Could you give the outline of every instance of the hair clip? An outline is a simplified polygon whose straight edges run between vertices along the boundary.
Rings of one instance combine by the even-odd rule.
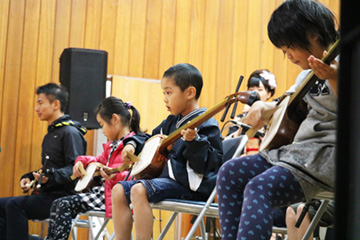
[[[124,102],[124,104],[127,109],[131,109],[132,105],[131,106],[131,102]]]
[[[274,74],[271,73],[267,71],[264,71],[260,74],[258,74],[266,80],[268,81],[268,86],[269,84],[270,89],[275,89],[277,86]]]

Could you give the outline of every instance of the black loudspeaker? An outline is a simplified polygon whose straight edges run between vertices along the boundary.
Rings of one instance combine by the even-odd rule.
[[[107,64],[107,57],[108,55],[106,51],[80,48],[66,48],[62,53],[60,57],[60,81],[61,85],[65,86],[69,94],[69,101],[67,109],[65,113],[70,115],[72,119],[80,122],[84,126],[89,129],[96,129],[100,127],[96,119],[96,116],[94,111],[97,105],[105,98],[106,92]]]

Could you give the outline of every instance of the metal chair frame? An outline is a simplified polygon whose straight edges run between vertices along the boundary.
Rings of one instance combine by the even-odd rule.
[[[115,233],[114,233],[110,235],[106,228],[107,225],[110,220],[110,218],[106,218],[105,215],[105,211],[104,211],[91,210],[84,213],[79,213],[75,218],[73,221],[72,226],[72,238],[73,240],[77,239],[76,233],[75,229],[78,227],[84,228],[88,228],[89,230],[91,239],[95,240],[100,239],[100,238],[103,234],[107,237],[106,238],[110,240],[114,239],[115,235]],[[99,223],[100,227],[100,228],[95,235],[95,228],[97,224],[95,220]],[[83,220],[79,218],[82,216],[87,216],[88,220]]]
[[[334,193],[332,192],[321,192],[314,197],[315,200],[320,200],[321,202],[320,207],[319,207],[308,228],[302,239],[302,240],[306,240],[309,239],[309,238],[314,231],[318,224],[328,205],[330,201],[334,199]]]
[[[194,234],[198,226],[200,226],[200,228],[202,239],[209,239],[205,231],[205,226],[203,218],[206,217],[219,218],[218,211],[218,204],[213,203],[216,195],[216,190],[215,186],[212,192],[206,202],[202,201],[193,201],[174,199],[166,199],[160,202],[156,203],[152,203],[151,206],[154,209],[161,210],[172,211],[173,213],[158,238],[158,240],[164,239],[167,232],[174,221],[178,213],[185,213],[197,215],[196,219],[191,228],[185,239],[185,240],[189,240]],[[225,161],[239,156],[244,148],[246,143],[248,139],[246,135],[242,135],[242,136],[235,138],[223,141],[224,151],[224,159]],[[225,145],[230,144],[232,145]]]

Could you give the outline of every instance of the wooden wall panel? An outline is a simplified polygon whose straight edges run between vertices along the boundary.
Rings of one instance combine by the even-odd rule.
[[[176,1],[176,14],[175,37],[175,49],[174,60],[175,64],[178,63],[185,62],[189,62],[189,56],[190,34],[190,17],[191,11],[189,11],[191,8],[191,0],[183,0],[181,1]]]
[[[58,75],[54,78],[52,78],[52,72],[53,68],[59,69],[59,59],[58,61],[60,55],[56,55],[52,50],[55,43],[54,41],[59,39],[54,38],[55,25],[56,21],[55,17],[56,13],[55,14],[56,5],[54,1],[41,1],[41,9],[39,25],[39,44],[37,60],[37,86],[44,84],[50,81],[59,83]],[[60,34],[62,35],[57,35],[63,37],[64,33]],[[56,59],[56,61],[53,60]]]
[[[166,118],[169,114],[166,109],[163,100],[163,96],[159,80],[152,79],[148,79],[134,78],[114,75],[112,82],[112,95],[118,97],[124,101],[128,101],[132,103],[141,114],[141,127],[143,130],[147,129],[150,135],[152,130],[160,124],[162,120]]]
[[[205,16],[205,0],[198,0],[193,2],[191,7],[190,24],[190,28],[189,35],[190,33],[189,52],[189,62],[196,66],[201,71],[203,68],[203,50],[204,52],[203,43],[204,36]]]
[[[108,72],[111,73],[114,71],[114,59],[115,57],[114,52],[115,42],[116,28],[117,24],[116,21],[117,9],[118,3],[117,5],[117,0],[105,0],[107,1],[103,1],[101,19],[98,20],[101,22],[100,33],[100,42],[99,49],[104,50],[108,52]],[[117,23],[120,24],[122,23]]]
[[[247,34],[247,41],[246,46],[247,50],[245,60],[246,58],[246,66],[245,73],[246,79],[250,74],[253,70],[260,68],[260,60],[261,60],[260,56],[261,38],[262,34],[261,30],[261,20],[262,16],[261,5],[261,0],[255,0],[253,1],[249,1],[249,10],[250,14],[248,15]]]
[[[33,33],[39,31],[39,25],[41,1],[39,0],[34,1],[26,1],[25,14],[24,13],[25,18],[23,42],[20,75],[20,82],[19,89],[21,93],[19,96],[19,111],[16,123],[17,127],[22,130],[17,132],[16,139],[16,146],[21,146],[21,151],[16,151],[15,162],[15,167],[16,171],[14,177],[14,182],[18,181],[23,174],[29,171],[31,165],[31,161],[23,161],[23,159],[31,159],[32,139],[27,137],[32,135],[33,130],[32,128],[34,109],[34,92],[36,81],[36,68],[37,60],[36,56],[38,44],[38,35]],[[20,188],[16,188],[14,191],[15,195],[19,195],[23,193]]]
[[[4,173],[14,173],[12,174],[1,174],[0,179],[2,182],[7,183],[2,187],[2,191],[7,195],[13,195],[15,190],[14,186],[18,187],[18,180],[14,182],[14,176],[17,172],[15,168],[15,161],[17,149],[16,142],[16,138],[18,130],[17,125],[17,118],[20,110],[18,109],[20,92],[18,91],[20,83],[20,75],[22,54],[23,26],[25,7],[25,2],[20,0],[10,2],[8,31],[5,62],[6,62],[4,78],[5,80],[2,91],[4,92],[2,100],[3,110],[4,114],[1,120],[2,135],[1,140],[1,146],[2,150],[1,154],[1,158],[6,157],[7,161],[6,164],[2,164]],[[11,81],[6,80],[11,78]]]
[[[271,14],[272,13],[268,10],[271,9],[275,9],[276,5],[275,1],[264,1],[266,2],[262,2],[261,10],[260,37],[261,40],[260,45],[260,53],[259,68],[272,69],[274,68],[274,60],[273,62],[274,57],[274,53],[276,50],[273,46],[267,35],[268,31],[267,30],[267,24],[270,18]],[[252,73],[250,73],[246,76],[248,76]]]
[[[245,24],[248,18],[249,13],[250,14],[248,9],[249,7],[248,1],[235,1],[234,6],[234,21],[232,25],[233,31],[233,37],[231,45],[234,52],[232,55],[232,59],[231,70],[232,71],[231,78],[232,85],[231,88],[231,92],[235,91],[236,86],[239,79],[241,75],[244,76],[244,81],[246,81],[247,77],[245,74],[246,64],[246,57],[248,49],[245,47],[247,42],[247,24]],[[242,84],[240,90],[246,90],[245,84]]]
[[[114,60],[114,71],[119,75],[124,76],[128,76],[129,70],[130,45],[130,41],[131,31],[130,32],[132,9],[132,0],[120,0],[118,4],[117,20],[117,31],[115,43],[115,55],[117,56]]]
[[[85,27],[84,46],[86,48],[97,49],[99,48],[100,40],[100,22],[102,10],[102,0],[89,0],[87,2],[85,18],[86,17]]]
[[[131,31],[130,45],[129,68],[129,75],[136,77],[144,77],[143,73],[144,61],[145,46],[146,40],[145,35],[146,37],[147,20],[146,22],[147,11],[146,6],[147,8],[147,1],[139,0],[135,0],[132,5]]]
[[[218,45],[218,35],[219,7],[220,3],[216,0],[207,0],[205,7],[206,10],[205,15],[204,38],[203,62],[203,66],[201,70],[204,80],[204,84],[201,97],[200,102],[203,106],[213,106],[216,102],[216,98],[218,94],[215,89],[217,76],[216,74],[217,70],[217,57],[218,53],[217,49]]]
[[[199,105],[210,108],[233,91],[240,75],[245,75],[244,83],[252,71],[259,68],[267,68],[276,75],[278,86],[275,97],[279,96],[292,85],[300,69],[289,62],[280,50],[273,47],[267,36],[267,23],[272,12],[284,0],[145,0],[50,0],[46,1],[34,0],[1,0],[0,5],[0,161],[6,173],[0,176],[0,181],[7,183],[0,190],[0,197],[21,194],[18,185],[19,176],[40,166],[41,142],[47,128],[46,123],[39,121],[34,109],[36,97],[34,93],[36,87],[49,82],[59,82],[59,58],[64,48],[73,47],[100,49],[109,52],[108,74],[122,76],[128,80],[137,78],[160,79],[164,71],[174,64],[181,62],[189,62],[199,68],[204,78],[204,86]],[[150,88],[127,89],[126,84],[115,88],[114,92],[133,100],[145,112],[152,108],[151,103],[159,96],[154,96],[154,92],[162,96],[161,89],[157,90]],[[340,0],[321,0],[324,4],[332,9],[339,21]],[[154,127],[153,117],[143,113],[142,124],[150,130]],[[92,152],[93,131],[86,136],[89,142],[88,152]],[[165,110],[157,120],[162,119],[168,114]],[[220,120],[221,114],[217,114],[216,119]],[[243,83],[241,90],[246,89]],[[239,104],[238,111],[243,107]],[[159,106],[164,106],[160,100]]]
[[[174,64],[174,54],[175,34],[176,12],[176,1],[162,0],[161,13],[160,39],[159,67],[159,71],[158,76],[153,77],[159,79],[163,76],[164,71]]]
[[[232,24],[234,21],[234,1],[227,0],[225,1],[220,1],[219,12],[218,32],[217,55],[217,61],[215,85],[215,92],[220,88],[223,93],[229,94],[235,91],[235,87],[232,89],[233,83],[237,84],[237,78],[231,80],[232,55],[237,53],[232,50],[233,32],[234,30]],[[216,99],[216,102],[211,104],[213,105],[220,101],[220,99]],[[222,99],[226,96],[217,96]]]
[[[86,10],[87,10],[86,6],[87,0],[75,0],[77,1],[72,1],[71,11],[70,30],[70,46],[73,47],[84,47],[85,26],[86,16]]]
[[[52,71],[51,82],[55,82],[59,81],[59,60],[60,56],[64,49],[70,47],[70,34],[71,12],[71,1],[48,1],[56,3],[55,7],[55,13],[53,9],[55,15],[54,32],[53,31],[54,37],[54,42],[51,48],[53,53],[52,64]],[[51,13],[50,9],[49,10]]]
[[[5,63],[6,51],[7,47],[6,46],[7,40],[8,18],[10,0],[5,0],[7,1],[0,1],[0,63]],[[3,103],[2,105],[3,100],[4,90],[5,78],[4,73],[5,75],[5,64],[0,64],[0,118],[1,120],[3,116]],[[2,121],[0,120],[0,143],[3,143],[1,142],[2,136],[2,130],[1,123]]]
[[[161,4],[162,4],[161,0],[154,0],[148,2],[146,21],[145,44],[144,56],[143,71],[144,76],[153,76],[156,78],[159,74],[159,65],[160,47],[161,15]]]

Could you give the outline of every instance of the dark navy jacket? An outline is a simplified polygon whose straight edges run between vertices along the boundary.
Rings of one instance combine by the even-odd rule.
[[[74,189],[76,182],[71,180],[70,177],[72,175],[74,163],[76,159],[79,155],[85,155],[87,144],[84,135],[88,131],[77,122],[72,121],[68,115],[63,115],[48,126],[48,132],[45,136],[42,143],[42,168],[46,170],[49,179],[46,183],[42,184],[39,190],[40,193],[48,194],[67,195],[76,193]],[[32,172],[29,172],[20,178],[30,178],[30,181],[34,179]]]
[[[163,170],[159,177],[171,178],[177,181],[186,187],[207,197],[211,192],[215,186],[217,173],[222,162],[222,143],[221,136],[217,121],[213,118],[210,119],[198,126],[198,135],[193,141],[189,142],[185,141],[181,138],[174,143],[172,149],[168,152],[167,161]],[[160,134],[160,133],[168,135],[183,125],[206,111],[206,108],[198,108],[185,116],[185,117],[169,115],[160,125],[153,130],[152,135]]]

